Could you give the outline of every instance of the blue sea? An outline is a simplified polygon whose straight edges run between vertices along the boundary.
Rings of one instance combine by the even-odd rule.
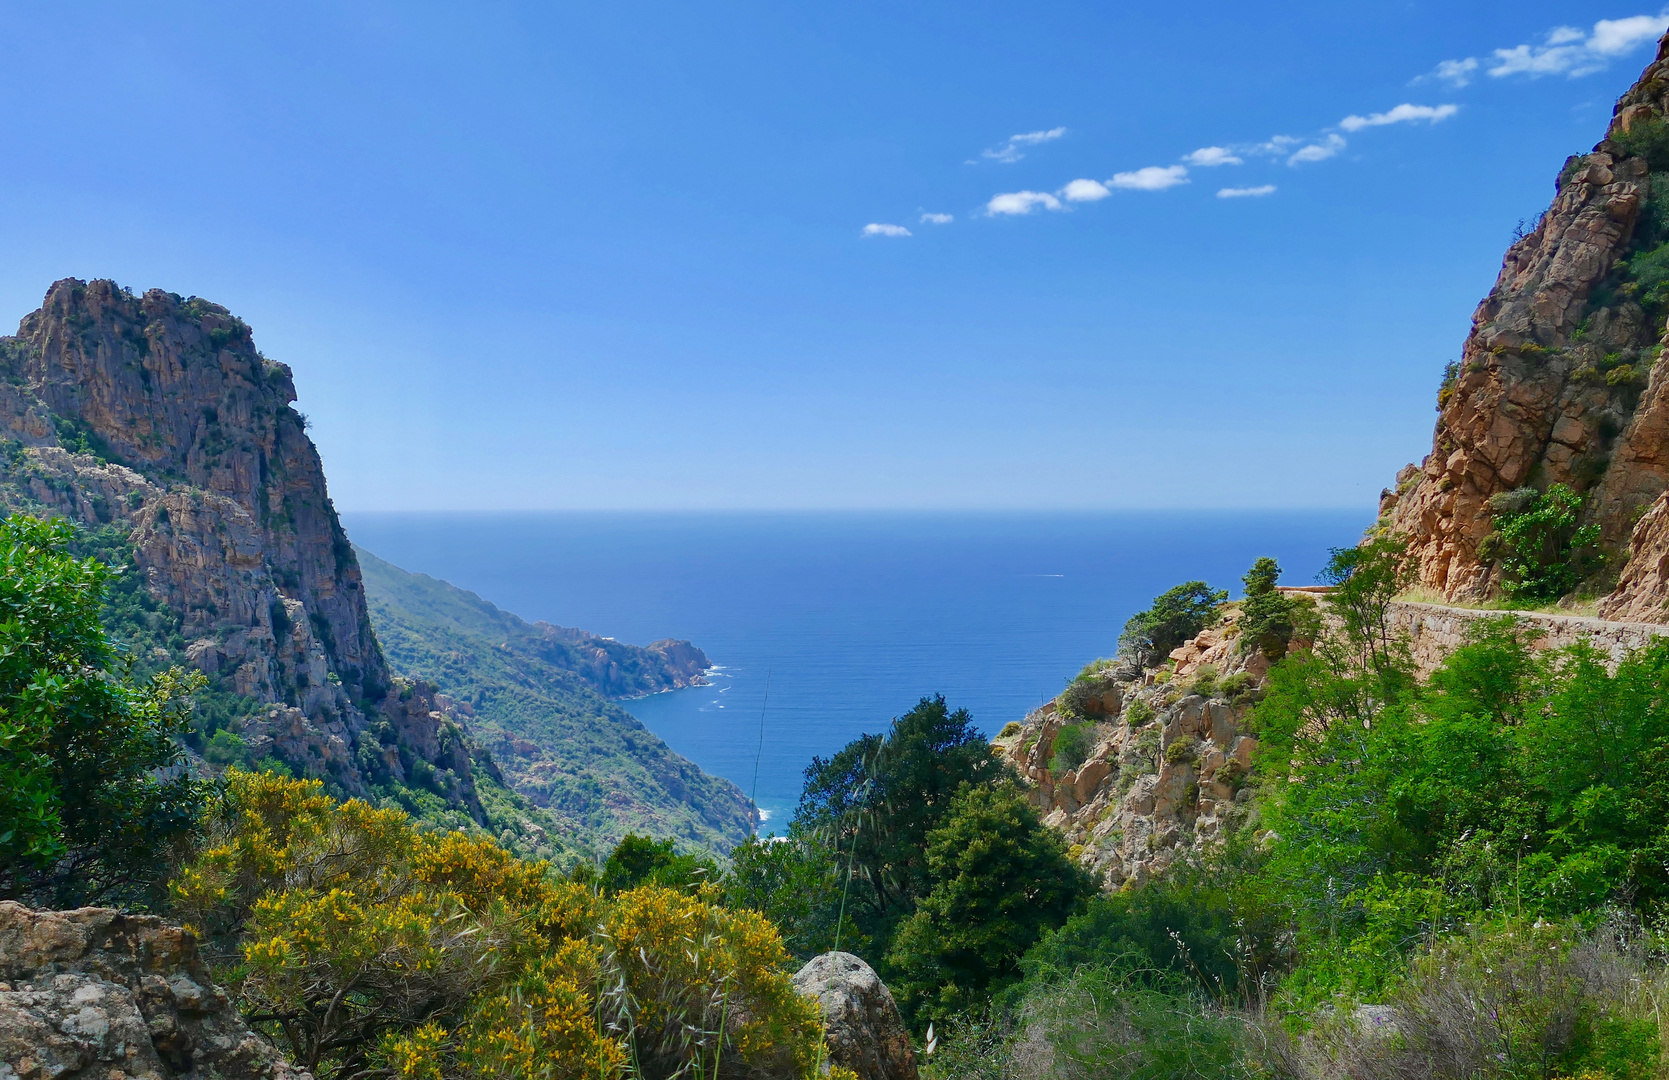
[[[785,826],[813,755],[828,755],[863,732],[876,732],[926,695],[941,694],[991,735],[1056,693],[1085,662],[1112,653],[1124,621],[1167,587],[1195,577],[1237,592],[1241,573],[1261,554],[1277,558],[1288,584],[1311,584],[1331,547],[1353,545],[1373,516],[1368,510],[1287,512],[957,513],[530,512],[516,513],[344,513],[342,519],[353,541],[401,567],[444,579],[525,618],[576,627],[638,645],[666,637],[690,639],[711,658],[710,684],[623,703],[676,751],[756,797],[771,829]]]

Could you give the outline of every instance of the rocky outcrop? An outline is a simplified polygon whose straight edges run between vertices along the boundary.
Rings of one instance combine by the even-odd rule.
[[[1172,652],[1169,672],[1142,672],[1110,668],[1094,688],[1101,691],[1087,709],[1082,695],[1068,694],[1041,707],[992,742],[1021,776],[1045,823],[1063,832],[1075,857],[1111,887],[1142,883],[1164,873],[1180,856],[1214,842],[1249,820],[1250,789],[1246,785],[1258,743],[1244,728],[1251,695],[1269,664],[1258,652],[1243,653],[1235,629],[1238,612],[1230,608],[1222,621]],[[1088,733],[1089,751],[1076,763],[1058,758],[1062,732],[1071,724],[1080,740]]]
[[[97,1077],[101,1080],[164,1080],[186,1076],[217,1080],[311,1080],[310,1074],[289,1064],[268,1041],[250,1030],[224,993],[213,984],[191,933],[154,917],[125,915],[104,907],[57,912],[35,912],[10,901],[0,903],[0,1080],[66,1080]]]
[[[206,673],[252,758],[279,757],[298,771],[325,778],[339,794],[364,795],[372,784],[392,780],[445,792],[453,806],[483,819],[457,722],[436,704],[431,688],[393,678],[373,633],[357,562],[328,496],[320,458],[293,403],[296,395],[289,368],[260,355],[248,326],[217,304],[156,290],[137,296],[111,282],[67,279],[52,285],[41,308],[23,319],[16,337],[0,338],[0,495],[10,508],[61,515],[115,535],[158,612],[141,659],[148,664],[185,663]]]
[[[1532,230],[1509,248],[1496,284],[1475,312],[1471,331],[1441,388],[1433,449],[1420,466],[1407,466],[1381,500],[1381,524],[1408,539],[1421,583],[1453,600],[1492,596],[1500,583],[1483,543],[1493,529],[1489,497],[1525,486],[1567,485],[1585,496],[1583,520],[1600,526],[1601,546],[1612,555],[1612,568],[1629,562],[1607,611],[1640,614],[1651,573],[1633,565],[1661,548],[1627,547],[1637,519],[1669,490],[1669,368],[1663,360],[1663,300],[1637,263],[1669,242],[1669,172],[1657,173],[1647,159],[1669,107],[1669,46],[1660,44],[1659,56],[1619,103],[1605,137],[1591,153],[1571,158],[1559,176],[1554,202]]]
[[[918,1073],[909,1036],[891,993],[878,976],[861,958],[846,952],[830,952],[811,959],[792,979],[799,993],[817,1000],[821,1008],[831,1064],[852,1070],[862,1080],[916,1080]]]

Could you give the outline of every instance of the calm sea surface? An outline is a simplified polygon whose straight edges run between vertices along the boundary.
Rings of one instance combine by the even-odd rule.
[[[1124,620],[1169,586],[1194,577],[1238,592],[1239,576],[1261,554],[1278,558],[1289,584],[1310,584],[1331,547],[1353,544],[1373,514],[1331,511],[1067,514],[737,513],[347,513],[342,520],[354,542],[408,570],[443,578],[523,617],[584,629],[639,645],[668,636],[693,640],[716,665],[711,684],[626,703],[626,707],[677,751],[756,796],[772,827],[785,823],[812,755],[827,755],[861,733],[878,731],[923,696],[941,693],[991,734],[1055,693],[1086,661],[1112,652]]]

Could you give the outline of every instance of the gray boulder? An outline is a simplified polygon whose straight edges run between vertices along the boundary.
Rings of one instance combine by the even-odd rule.
[[[105,908],[36,912],[14,902],[0,902],[0,1080],[55,1080],[59,1077],[96,1077],[100,1080],[168,1080],[189,1075],[194,1080],[311,1080],[311,1074],[290,1064],[271,1044],[250,1029],[222,991],[213,984],[191,933],[155,917],[127,915]]]
[[[917,1080],[917,1069],[909,1037],[893,997],[878,975],[860,957],[844,952],[828,952],[809,961],[794,977],[794,985],[801,994],[817,999],[822,1009],[832,1064],[849,1068],[862,1080]]]

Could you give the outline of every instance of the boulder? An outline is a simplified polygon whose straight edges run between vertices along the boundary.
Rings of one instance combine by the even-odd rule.
[[[0,902],[0,1080],[54,1080],[59,1077],[96,1077],[100,1080],[167,1080],[188,1076],[202,1080],[312,1080],[309,1073],[290,1064],[270,1043],[249,1028],[222,990],[214,986],[191,933],[155,917],[128,915],[104,908],[36,912],[13,902]]]
[[[861,1080],[917,1080],[917,1068],[910,1040],[893,997],[878,975],[861,958],[846,952],[828,952],[811,960],[794,976],[794,985],[801,994],[816,998],[821,1006],[830,1052],[830,1063],[853,1070]]]

